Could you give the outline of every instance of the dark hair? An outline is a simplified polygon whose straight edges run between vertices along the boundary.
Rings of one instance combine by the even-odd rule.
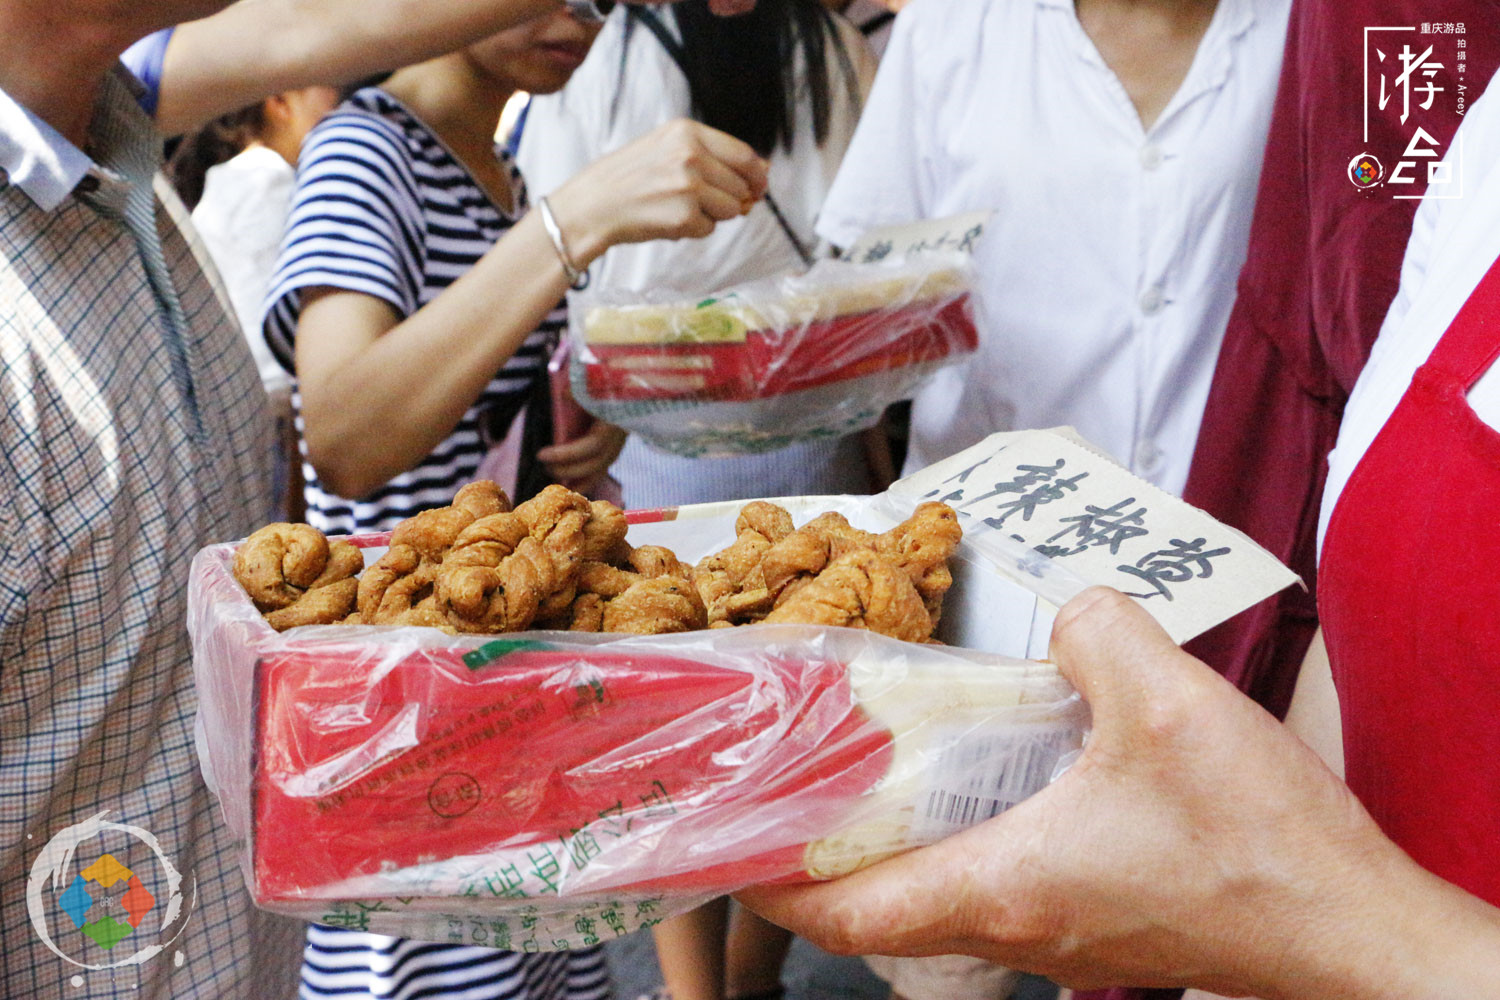
[[[692,118],[740,138],[765,157],[778,145],[789,151],[794,141],[799,96],[798,49],[807,71],[806,88],[811,100],[815,141],[821,146],[829,132],[835,72],[828,59],[832,50],[844,85],[856,106],[860,100],[855,70],[832,17],[819,0],[760,0],[750,13],[725,19],[709,12],[707,0],[685,0],[672,6],[681,45],[666,47],[688,80]],[[625,52],[638,25],[649,28],[664,45],[660,15],[650,7],[628,6],[627,11]]]
[[[199,129],[184,136],[164,166],[166,176],[189,209],[194,208],[202,197],[206,175],[209,169],[236,156],[262,135],[266,126],[264,102],[259,102],[220,117]]]

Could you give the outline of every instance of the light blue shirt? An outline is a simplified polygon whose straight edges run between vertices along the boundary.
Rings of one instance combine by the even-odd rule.
[[[95,165],[89,157],[38,116],[0,89],[0,170],[41,209],[50,212],[63,202]]]

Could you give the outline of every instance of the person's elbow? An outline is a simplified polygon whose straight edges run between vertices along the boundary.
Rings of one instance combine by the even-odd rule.
[[[320,487],[325,491],[344,498],[355,499],[366,497],[387,483],[393,474],[387,470],[357,442],[351,441],[336,434],[315,432],[309,420],[305,432],[306,456],[316,475]]]
[[[368,468],[357,463],[335,460],[320,461],[309,453],[309,461],[317,476],[319,485],[326,492],[349,499],[363,498],[383,485],[387,480],[371,472]]]

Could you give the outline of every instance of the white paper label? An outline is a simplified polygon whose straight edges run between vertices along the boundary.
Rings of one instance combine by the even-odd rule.
[[[1296,575],[1248,537],[1130,472],[1065,429],[994,434],[972,447],[896,483],[879,502],[907,510],[926,499],[945,502],[958,511],[968,545],[1001,572],[1058,607],[1090,585],[1103,584],[1125,592],[1147,608],[1177,642],[1183,642],[1297,581]]]
[[[1051,723],[1047,724],[1009,726],[1002,731],[980,730],[960,737],[934,761],[917,802],[913,833],[918,842],[932,842],[996,816],[1044,788],[1050,781],[1061,757],[1079,747],[1079,731],[1076,726]]]
[[[868,231],[843,254],[843,259],[858,263],[875,263],[888,257],[938,252],[972,255],[993,211],[982,211],[900,225],[876,228]]]

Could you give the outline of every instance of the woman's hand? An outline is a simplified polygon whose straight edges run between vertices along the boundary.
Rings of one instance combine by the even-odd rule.
[[[696,122],[683,119],[670,122],[591,164],[548,198],[567,246],[579,267],[585,267],[612,245],[708,235],[717,223],[747,213],[766,192],[767,164],[750,146],[733,137]]]
[[[596,421],[584,435],[574,440],[540,449],[536,454],[555,481],[585,495],[600,482],[623,447],[627,435],[623,429],[601,421]]]
[[[1500,913],[1420,869],[1382,834],[1352,795],[1306,746],[1213,671],[1180,650],[1142,608],[1117,592],[1094,587],[1062,609],[1052,636],[1055,661],[1093,708],[1094,728],[1081,759],[1053,785],[992,821],[834,883],[754,889],[736,895],[768,918],[838,953],[916,955],[966,953],[1042,974],[1071,987],[1195,985],[1224,995],[1275,998],[1364,998],[1500,996],[1494,957],[1500,947]]]

